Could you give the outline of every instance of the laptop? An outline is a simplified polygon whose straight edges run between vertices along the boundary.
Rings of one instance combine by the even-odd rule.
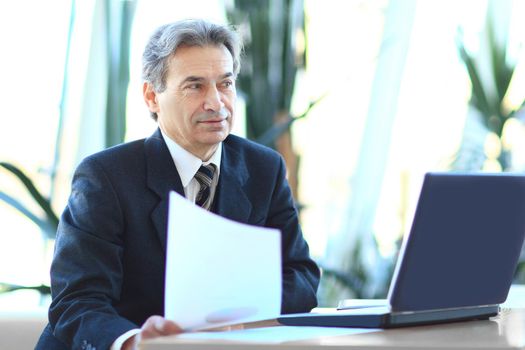
[[[388,293],[387,305],[379,306],[359,307],[348,301],[341,301],[337,311],[282,315],[277,319],[283,325],[380,328],[389,328],[488,318],[498,314],[500,304],[505,301],[511,285],[525,236],[525,176],[505,173],[491,174],[427,173],[424,179],[410,232],[403,242]]]

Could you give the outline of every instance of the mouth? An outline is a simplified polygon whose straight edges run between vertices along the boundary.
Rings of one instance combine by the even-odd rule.
[[[222,122],[227,120],[227,117],[223,117],[225,118],[216,118],[205,120],[199,121],[199,123],[208,124],[215,124],[222,123]]]

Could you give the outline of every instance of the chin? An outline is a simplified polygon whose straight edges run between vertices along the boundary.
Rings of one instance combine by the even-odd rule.
[[[230,131],[231,130],[226,130],[224,129],[219,131],[219,130],[211,132],[207,136],[208,139],[212,142],[220,142],[222,141],[229,135]]]
[[[226,132],[222,133],[217,133],[214,135],[209,135],[201,140],[202,143],[212,145],[217,144],[225,140],[229,133],[224,133]]]

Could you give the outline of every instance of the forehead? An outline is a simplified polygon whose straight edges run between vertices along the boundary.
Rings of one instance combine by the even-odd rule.
[[[211,77],[218,75],[223,75],[229,73],[233,73],[233,60],[231,55],[225,45],[219,46],[206,46],[202,47],[198,46],[187,46],[179,47],[170,59],[168,71],[168,78],[177,76],[182,79],[188,76]]]

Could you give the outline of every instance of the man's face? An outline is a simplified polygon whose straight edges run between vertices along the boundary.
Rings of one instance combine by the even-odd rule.
[[[154,92],[152,86],[145,82],[144,89],[144,96],[150,110],[157,113],[159,126],[166,134],[184,148],[201,159],[207,160],[215,150],[219,142],[223,141],[231,131],[234,118],[234,106],[236,98],[235,80],[232,56],[225,46],[213,46],[195,47],[180,47],[170,59],[166,80],[166,89],[160,93]]]

